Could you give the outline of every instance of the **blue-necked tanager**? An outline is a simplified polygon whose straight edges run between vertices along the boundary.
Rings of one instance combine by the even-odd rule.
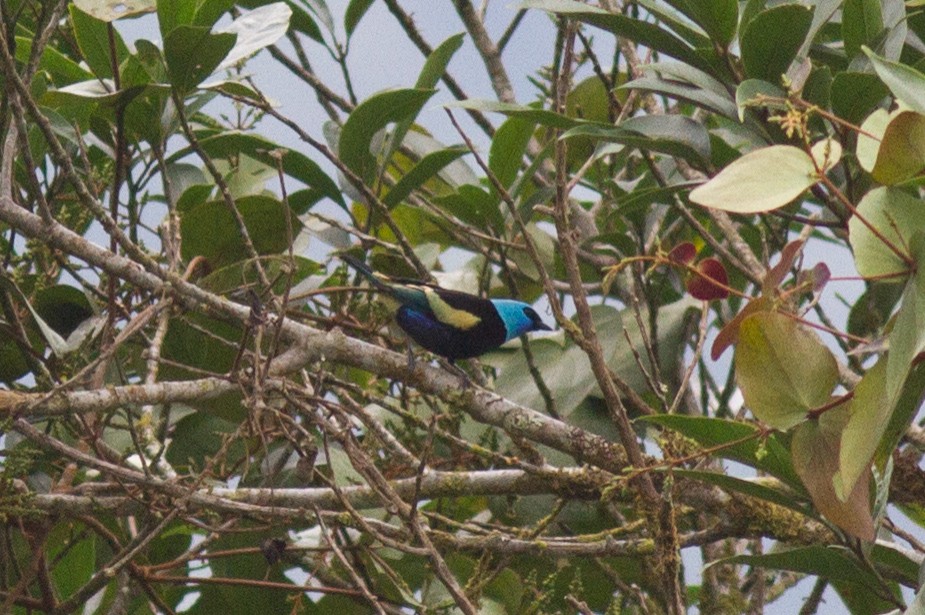
[[[466,293],[446,289],[416,280],[390,277],[374,272],[362,262],[348,254],[339,257],[365,276],[377,290],[388,295],[400,304],[396,316],[396,323],[420,346],[447,359],[452,363],[456,360],[477,357],[527,332],[550,329],[528,303],[507,299],[488,299]]]

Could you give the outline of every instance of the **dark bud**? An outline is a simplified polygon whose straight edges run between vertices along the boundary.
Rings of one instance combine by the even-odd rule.
[[[696,249],[693,243],[689,242],[682,242],[673,248],[668,255],[668,259],[672,262],[681,265],[691,264],[696,256]]]
[[[275,538],[270,538],[261,542],[260,547],[261,551],[269,565],[274,565],[280,560],[288,544],[283,539]]]
[[[728,278],[725,268],[719,260],[711,257],[701,261],[696,265],[697,272],[691,275],[687,283],[688,292],[694,297],[701,300],[725,299],[729,294],[728,290]]]

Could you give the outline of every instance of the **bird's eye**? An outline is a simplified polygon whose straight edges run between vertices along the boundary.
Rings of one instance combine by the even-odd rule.
[[[539,319],[539,317],[535,310],[529,307],[523,309],[525,315],[532,321],[535,321]]]

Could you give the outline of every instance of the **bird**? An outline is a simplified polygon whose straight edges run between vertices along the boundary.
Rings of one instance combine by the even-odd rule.
[[[367,265],[351,255],[343,254],[339,257],[368,279],[375,288],[400,303],[395,319],[400,328],[421,347],[448,360],[452,366],[458,360],[478,357],[527,332],[553,329],[545,324],[533,307],[524,302],[510,299],[488,299],[463,292],[445,289],[433,284],[405,278],[394,278],[372,271]]]

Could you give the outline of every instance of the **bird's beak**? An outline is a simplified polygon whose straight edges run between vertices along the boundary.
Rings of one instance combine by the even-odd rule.
[[[534,330],[538,330],[553,331],[552,327],[548,326],[543,322],[541,321],[534,324]]]

